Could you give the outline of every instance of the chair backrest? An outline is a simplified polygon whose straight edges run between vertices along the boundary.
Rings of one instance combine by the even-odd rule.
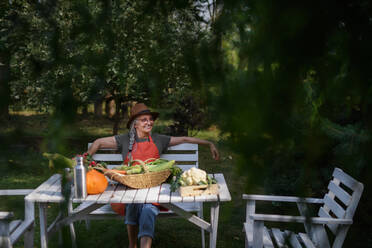
[[[352,219],[356,210],[364,188],[363,184],[359,182],[338,168],[335,168],[332,176],[333,178],[330,182],[328,186],[328,193],[324,197],[324,204],[319,210],[318,215],[321,217],[345,219]],[[347,230],[340,230],[339,226],[334,224],[328,224],[327,226],[335,236],[335,241],[342,243]],[[339,235],[343,236],[337,240]],[[338,246],[334,244],[333,247],[338,247]]]
[[[194,167],[198,167],[198,144],[184,143],[174,146],[168,147],[167,151],[161,155],[161,159],[162,158],[169,160],[176,160],[176,164],[183,170],[191,169],[189,168]],[[93,155],[93,159],[97,161],[102,161],[107,163],[109,169],[116,166],[123,163],[123,159],[122,155],[119,150],[114,149],[100,149],[97,153]],[[89,148],[92,143],[88,143],[88,148]]]
[[[6,236],[2,239],[10,238],[11,245],[15,243],[24,235],[24,241],[27,246],[33,247],[33,235],[26,235],[25,233],[33,234],[35,218],[35,203],[25,198],[24,211],[24,215],[23,219],[11,220],[11,217],[13,217],[13,212],[0,212],[0,220],[4,221],[0,225],[4,225],[0,229],[3,228],[0,232],[2,235],[0,236]],[[27,195],[33,192],[33,189],[8,189],[6,190],[0,190],[0,196],[16,196]],[[0,248],[2,243],[0,237]],[[1,233],[3,231],[7,231],[7,233]],[[11,247],[10,243],[8,247]],[[8,227],[5,226],[8,225]]]

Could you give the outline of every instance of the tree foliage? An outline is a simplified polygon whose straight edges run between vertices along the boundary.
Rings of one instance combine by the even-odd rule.
[[[306,195],[311,192],[318,195],[322,195],[320,191],[326,188],[326,184],[334,167],[340,167],[367,185],[371,184],[371,170],[369,164],[371,160],[371,115],[372,83],[371,64],[372,50],[369,44],[372,40],[372,4],[368,1],[285,1],[221,1],[221,13],[214,23],[215,34],[222,34],[222,44],[216,47],[216,40],[212,40],[195,54],[202,54],[193,66],[200,69],[194,77],[204,88],[211,102],[215,102],[215,112],[220,128],[230,136],[228,141],[231,146],[240,156],[239,170],[249,177],[249,189],[255,193],[257,186],[265,186],[267,193]],[[369,218],[357,216],[358,221],[362,222]],[[372,192],[366,190],[367,199]],[[212,60],[220,55],[222,60]],[[367,223],[358,226],[363,229]],[[360,214],[365,212],[361,206]],[[366,245],[361,242],[358,247]]]
[[[263,185],[268,193],[305,195],[309,192],[319,196],[335,165],[342,168],[365,184],[367,200],[372,193],[367,187],[372,182],[370,164],[371,160],[372,96],[372,47],[372,3],[366,0],[326,1],[261,0],[239,1],[103,1],[44,1],[40,3],[19,0],[12,3],[1,2],[1,36],[0,53],[2,89],[0,103],[2,107],[8,104],[42,108],[52,106],[63,118],[76,111],[76,106],[92,102],[109,94],[116,100],[118,113],[124,109],[129,101],[143,101],[150,105],[165,109],[175,120],[173,132],[187,134],[185,128],[196,128],[209,116],[228,137],[226,141],[239,156],[238,171],[249,176],[248,187],[252,192]],[[368,210],[371,204],[365,200],[357,214],[357,230],[371,230]],[[60,125],[56,121],[50,135],[58,145]],[[204,11],[210,13],[208,19],[200,13]],[[368,245],[362,242],[353,246],[364,247]],[[74,119],[73,114],[64,120]]]
[[[146,102],[151,105],[161,105],[164,98],[168,98],[170,94],[185,89],[183,97],[174,100],[180,102],[191,97],[191,81],[182,55],[187,44],[196,43],[203,38],[205,32],[198,21],[193,7],[182,9],[171,8],[165,12],[163,4],[149,5],[148,1],[65,1],[33,3],[19,0],[10,4],[4,4],[5,12],[4,19],[4,30],[7,30],[5,45],[12,46],[10,68],[13,76],[10,89],[14,106],[24,106],[42,109],[53,108],[58,105],[56,101],[62,97],[68,87],[75,102],[84,105],[101,100],[108,95],[116,102],[116,126],[126,111],[129,102],[136,101]],[[12,28],[22,21],[19,30]]]

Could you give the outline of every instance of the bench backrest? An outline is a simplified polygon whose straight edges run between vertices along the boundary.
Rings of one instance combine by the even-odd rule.
[[[165,153],[161,155],[161,159],[162,158],[169,160],[176,160],[176,164],[183,170],[187,170],[193,167],[198,167],[198,162],[199,158],[198,153],[198,144],[184,143],[174,146],[168,147],[168,149]],[[92,156],[95,161],[100,161],[108,163],[108,168],[112,168],[119,165],[123,162],[122,154],[118,150],[112,149],[100,149],[97,153]],[[89,148],[92,143],[88,143],[88,148]]]
[[[364,188],[363,184],[359,182],[338,168],[334,168],[333,177],[328,186],[328,193],[324,197],[324,204],[319,210],[318,215],[321,217],[345,219],[353,219],[354,214],[358,205],[360,199]],[[333,244],[333,247],[341,247],[344,238],[346,234],[345,230],[341,230],[339,225],[332,224],[328,224],[327,226],[335,236],[335,242],[340,242],[340,245]],[[343,237],[337,237],[341,235]]]

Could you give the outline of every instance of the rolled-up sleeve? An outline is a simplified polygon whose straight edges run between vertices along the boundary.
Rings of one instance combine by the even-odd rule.
[[[124,135],[122,134],[120,135],[116,135],[114,136],[116,141],[117,147],[118,150],[122,150],[123,145]]]
[[[169,145],[171,137],[171,136],[159,134],[156,134],[156,138],[155,142],[158,148],[160,154],[164,153],[167,149]]]

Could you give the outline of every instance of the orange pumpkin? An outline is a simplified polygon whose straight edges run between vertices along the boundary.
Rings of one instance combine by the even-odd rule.
[[[88,171],[86,175],[87,193],[90,194],[99,194],[103,192],[104,192],[108,185],[108,182],[105,176],[101,173],[94,169],[93,169],[89,171]]]

